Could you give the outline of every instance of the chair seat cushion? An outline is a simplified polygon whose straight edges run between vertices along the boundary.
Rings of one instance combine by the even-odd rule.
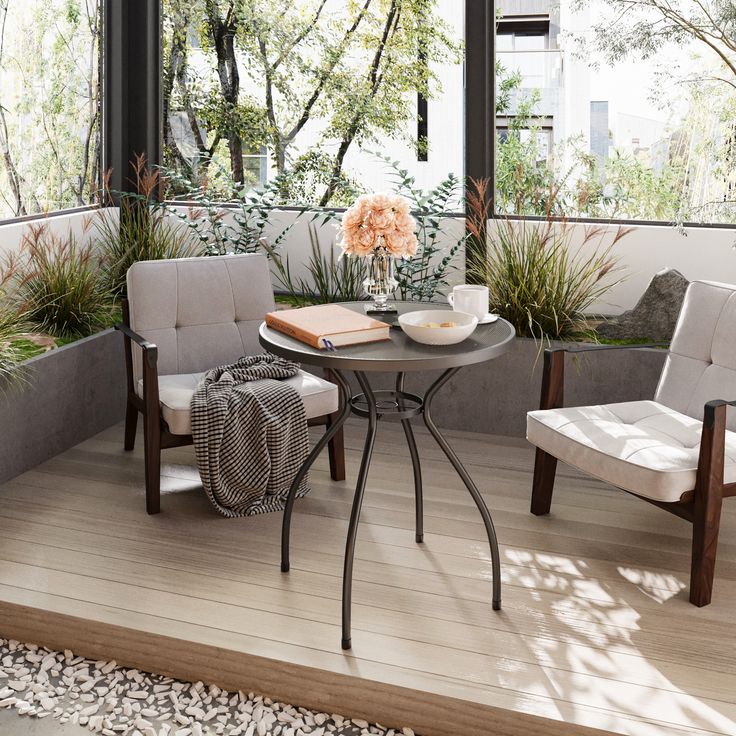
[[[197,386],[206,374],[202,373],[195,373],[159,376],[159,397],[162,414],[172,434],[179,435],[191,435],[191,413],[190,406],[192,397]],[[336,412],[340,403],[337,385],[301,370],[298,375],[284,381],[294,387],[302,398],[308,419]],[[143,381],[139,380],[137,389],[139,397],[143,397]]]
[[[568,464],[604,481],[641,496],[664,502],[676,502],[695,487],[702,423],[698,420],[653,401],[636,401],[607,405],[532,411],[527,415],[527,438],[534,445]],[[725,483],[736,481],[736,432],[726,431]]]

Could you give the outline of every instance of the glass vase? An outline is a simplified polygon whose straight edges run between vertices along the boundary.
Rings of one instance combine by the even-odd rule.
[[[378,245],[372,255],[367,256],[367,277],[363,283],[364,290],[374,300],[371,304],[366,306],[366,311],[384,312],[395,311],[394,307],[388,303],[389,298],[398,286],[398,282],[394,276],[395,265],[394,258],[383,245]]]

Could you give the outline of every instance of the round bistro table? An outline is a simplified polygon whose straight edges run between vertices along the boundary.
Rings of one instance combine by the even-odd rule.
[[[291,517],[297,490],[303,478],[319,454],[352,413],[368,419],[368,427],[349,522],[344,563],[342,607],[342,649],[351,649],[351,603],[353,562],[358,525],[379,419],[392,418],[401,422],[406,438],[414,476],[416,524],[416,542],[423,542],[423,498],[420,460],[411,425],[411,418],[421,415],[426,426],[460,477],[473,499],[484,522],[490,546],[493,576],[492,608],[499,611],[501,604],[500,560],[496,535],[490,513],[476,485],[452,448],[437,428],[432,415],[432,402],[438,392],[462,367],[488,361],[505,353],[511,346],[515,333],[513,326],[502,318],[491,324],[478,326],[471,336],[459,344],[447,346],[428,346],[413,341],[398,327],[391,327],[389,340],[340,348],[335,352],[319,350],[261,324],[259,335],[261,345],[273,354],[301,363],[321,367],[330,371],[341,392],[341,409],[338,417],[313,448],[295,476],[288,495],[283,518],[281,567],[283,572],[289,571],[289,548]],[[404,391],[404,377],[407,372],[443,370],[422,397]],[[373,390],[367,376],[371,372],[396,373],[395,390]],[[447,305],[397,302],[398,314],[423,309],[448,309]],[[353,396],[344,372],[353,371],[362,392]],[[341,305],[363,314],[365,302],[352,302]]]

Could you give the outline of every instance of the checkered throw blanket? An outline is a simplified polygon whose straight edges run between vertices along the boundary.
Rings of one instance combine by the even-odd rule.
[[[291,482],[308,452],[308,430],[304,405],[297,391],[282,380],[296,375],[300,369],[297,364],[269,354],[241,358],[235,363],[209,370],[194,393],[191,404],[192,433],[198,467],[205,492],[217,510],[227,517],[246,516],[283,509]],[[298,496],[303,496],[310,490],[306,476],[298,490]]]

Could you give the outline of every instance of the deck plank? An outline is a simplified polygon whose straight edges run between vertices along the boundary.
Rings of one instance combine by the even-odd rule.
[[[0,487],[0,635],[20,635],[67,647],[86,627],[99,633],[88,654],[107,656],[183,677],[216,677],[216,651],[229,663],[221,675],[253,690],[256,673],[270,693],[309,706],[325,705],[374,720],[409,718],[420,734],[487,733],[487,718],[493,717],[498,735],[571,733],[592,729],[628,734],[736,733],[736,647],[732,633],[736,599],[736,503],[726,504],[713,605],[699,610],[686,603],[689,568],[688,525],[567,467],[559,475],[551,516],[539,519],[528,514],[532,451],[521,441],[457,432],[448,433],[492,508],[501,544],[505,608],[498,615],[490,611],[490,561],[483,529],[471,501],[425,431],[416,431],[425,474],[426,544],[413,543],[413,488],[399,428],[387,424],[379,433],[356,552],[352,652],[339,650],[339,617],[343,546],[351,498],[351,485],[330,482],[324,457],[312,471],[312,494],[298,504],[293,524],[292,571],[286,576],[278,571],[280,514],[230,521],[215,514],[200,491],[191,447],[165,452],[163,514],[150,518],[143,513],[142,452],[123,453],[120,427],[112,428]],[[350,422],[347,433],[347,477],[354,478],[360,457],[362,426]],[[317,693],[315,683],[329,683],[332,696]],[[355,677],[369,697],[356,699]],[[300,667],[310,672],[310,683],[295,674]],[[70,643],[59,643],[65,621]],[[168,653],[151,644],[166,638]]]

